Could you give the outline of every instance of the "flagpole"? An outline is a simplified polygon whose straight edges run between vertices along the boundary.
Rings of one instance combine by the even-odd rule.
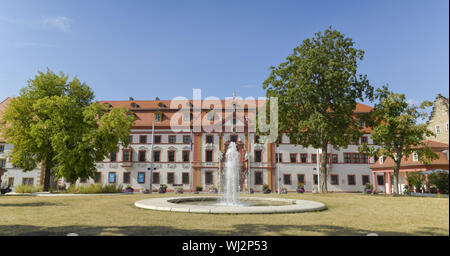
[[[154,122],[153,120],[152,127],[152,142],[151,147],[150,164],[150,189],[149,193],[152,194],[152,190],[153,176],[153,165],[154,159],[153,155],[154,143]]]

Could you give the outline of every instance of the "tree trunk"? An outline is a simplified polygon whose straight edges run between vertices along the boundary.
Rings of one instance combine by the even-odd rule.
[[[326,193],[328,192],[327,185],[327,159],[327,149],[328,145],[326,143],[325,146],[322,146],[322,154],[320,160],[320,180],[319,178],[320,186],[320,192],[322,193]]]
[[[47,164],[44,163],[45,168],[44,177],[44,182],[43,191],[48,192],[50,188],[50,183],[51,167]]]
[[[393,187],[393,191],[392,195],[395,196],[399,195],[399,190],[398,186],[399,182],[399,177],[400,161],[394,161],[395,163],[393,177],[393,181],[392,185]]]

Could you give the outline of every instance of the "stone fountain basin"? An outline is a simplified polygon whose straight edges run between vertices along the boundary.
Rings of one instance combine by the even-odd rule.
[[[239,198],[244,202],[247,200],[255,202],[256,201],[265,201],[261,205],[255,206],[239,206],[217,205],[196,205],[197,202],[212,201],[218,202],[221,198],[217,196],[198,196],[194,197],[178,197],[160,198],[146,199],[135,202],[135,206],[140,208],[153,210],[177,212],[196,213],[221,214],[257,214],[280,213],[297,213],[304,212],[319,211],[327,209],[326,205],[322,203],[313,201],[292,199],[274,198],[248,197],[243,197]],[[275,205],[270,205],[271,202]],[[263,205],[267,203],[269,205]]]

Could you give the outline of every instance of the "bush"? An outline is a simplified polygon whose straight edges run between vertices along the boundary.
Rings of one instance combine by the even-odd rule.
[[[409,185],[415,187],[416,190],[422,190],[425,182],[425,176],[419,172],[410,172],[412,173],[408,173],[408,178],[407,178]]]
[[[43,191],[43,187],[42,186],[24,185],[19,185],[15,187],[14,192],[19,193],[32,193],[41,192]]]
[[[436,173],[429,175],[429,183],[432,185],[436,186],[437,189],[440,193],[447,194],[449,193],[449,173],[447,172],[438,172],[440,173]]]
[[[108,185],[96,184],[84,185],[76,186],[75,184],[71,184],[67,190],[67,193],[80,194],[86,194],[107,193],[118,193],[123,192],[123,188],[122,185],[117,186],[114,184],[106,184]]]
[[[201,186],[197,186],[196,189],[197,192],[201,192],[203,189],[203,187]]]

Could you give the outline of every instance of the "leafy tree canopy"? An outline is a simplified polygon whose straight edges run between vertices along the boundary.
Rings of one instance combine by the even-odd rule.
[[[360,152],[366,152],[376,156],[385,156],[400,160],[401,157],[408,157],[414,152],[418,154],[420,162],[428,163],[432,160],[438,158],[424,142],[425,137],[435,135],[432,131],[428,130],[426,124],[417,124],[417,121],[427,116],[425,108],[431,106],[432,102],[426,101],[422,102],[419,106],[411,105],[407,102],[404,94],[400,94],[389,91],[388,86],[384,86],[376,90],[375,96],[378,100],[370,114],[371,118],[367,119],[369,125],[374,127],[371,137],[379,147],[375,147],[364,144],[360,147]]]
[[[353,115],[358,100],[363,101],[365,97],[372,98],[373,90],[366,76],[357,74],[357,61],[363,59],[364,51],[354,48],[354,43],[352,39],[329,27],[324,33],[318,32],[314,38],[304,40],[300,46],[294,48],[293,53],[286,58],[286,62],[281,63],[278,67],[271,67],[271,74],[263,84],[267,97],[278,97],[279,113],[279,130],[284,132],[290,139],[291,143],[320,148],[329,142],[337,147],[346,146],[351,142],[359,140],[361,125]]]
[[[63,73],[58,75],[47,69],[47,72],[39,72],[34,78],[29,80],[27,86],[21,90],[19,96],[12,99],[3,116],[2,132],[8,143],[14,144],[14,148],[9,155],[13,164],[27,171],[34,169],[38,164],[44,165],[46,170],[44,190],[48,189],[50,170],[52,175],[63,177],[73,181],[79,178],[95,177],[95,161],[101,161],[111,152],[117,151],[119,140],[127,147],[129,131],[135,118],[124,108],[112,108],[93,102],[94,95],[89,86],[81,82],[75,77],[72,81],[68,81],[68,76]]]

